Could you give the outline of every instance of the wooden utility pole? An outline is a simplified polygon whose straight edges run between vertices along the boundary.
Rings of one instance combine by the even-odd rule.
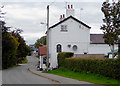
[[[49,4],[47,7],[47,35],[46,39],[47,47],[47,70],[48,72],[49,64],[49,30],[48,32],[49,28]]]

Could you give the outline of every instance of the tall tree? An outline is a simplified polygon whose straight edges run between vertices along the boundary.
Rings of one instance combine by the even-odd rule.
[[[119,21],[120,23],[120,17],[119,19],[120,15],[120,1],[115,2],[114,0],[113,0],[111,4],[108,0],[105,2],[103,2],[102,7],[101,9],[104,14],[104,19],[103,20],[104,24],[102,25],[100,29],[103,30],[104,34],[103,38],[104,38],[106,44],[107,42],[108,46],[109,44],[112,54],[113,59],[115,55],[114,54],[114,45],[117,44],[118,40],[118,33],[120,26]]]
[[[17,50],[19,43],[18,44],[18,39],[11,35],[8,31],[8,27],[5,26],[5,22],[3,21],[1,21],[2,33],[2,68],[4,69],[12,66],[17,64],[17,60],[16,56]]]
[[[40,46],[46,45],[46,36],[41,37],[40,39],[36,39],[38,40],[35,42],[35,47],[38,48]]]
[[[26,58],[26,57],[30,52],[30,48],[26,45],[25,40],[21,37],[20,33],[23,32],[21,29],[18,29],[14,30],[11,32],[12,36],[13,36],[18,39],[19,45],[18,47],[16,57],[17,55],[17,62],[20,63],[22,63],[20,62]]]
[[[8,32],[4,32],[3,34],[2,32],[2,65],[3,69],[6,68],[10,67],[17,64],[17,60],[16,56],[18,45],[19,45],[18,40],[9,33]]]
[[[1,11],[1,9],[0,7],[0,31],[2,35],[2,44],[1,42],[2,46],[2,67],[3,69],[6,68],[10,67],[14,65],[16,65],[19,60],[19,57],[21,60],[21,57],[23,61],[24,59],[28,54],[30,51],[30,50],[29,46],[26,45],[25,40],[21,37],[20,33],[23,31],[21,29],[17,29],[12,31],[11,32],[9,28],[11,27],[6,27],[5,25],[5,21],[2,21],[1,17],[2,19],[3,17],[1,16],[5,14]],[[1,35],[0,37],[1,39]],[[1,49],[1,45],[0,47]]]

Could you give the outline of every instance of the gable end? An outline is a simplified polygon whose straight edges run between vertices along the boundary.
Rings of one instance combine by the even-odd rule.
[[[80,21],[72,16],[70,16],[61,21],[50,27],[49,28],[49,29],[53,28],[62,23],[70,18],[71,18],[81,24],[85,26],[90,29],[91,29],[91,27]]]

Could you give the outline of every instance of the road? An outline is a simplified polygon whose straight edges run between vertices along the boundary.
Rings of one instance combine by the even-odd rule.
[[[57,84],[57,83],[45,78],[32,74],[29,70],[28,72],[28,68],[31,66],[35,66],[38,60],[36,57],[27,56],[29,57],[27,57],[28,59],[28,63],[22,65],[9,69],[3,70],[2,73],[2,84]]]

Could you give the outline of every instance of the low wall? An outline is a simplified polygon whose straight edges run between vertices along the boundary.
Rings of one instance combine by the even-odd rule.
[[[83,57],[87,57],[100,58],[105,58],[104,54],[74,54],[73,58],[74,57],[78,57],[77,58]]]

